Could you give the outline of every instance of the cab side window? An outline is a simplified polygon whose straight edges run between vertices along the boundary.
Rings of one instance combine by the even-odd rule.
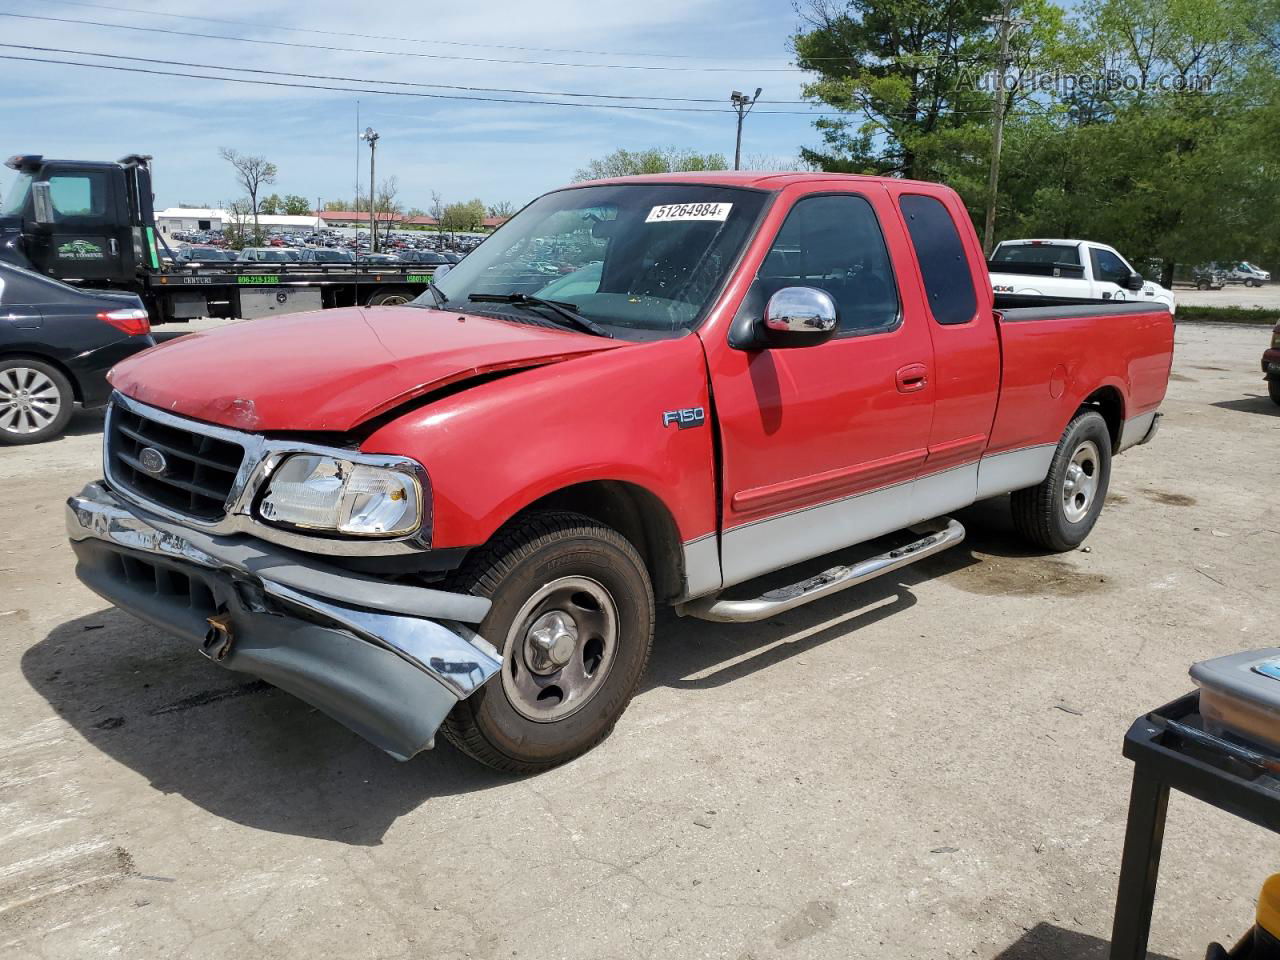
[[[105,177],[100,174],[88,172],[53,176],[49,178],[50,194],[55,215],[60,220],[66,218],[95,217],[100,218],[106,215],[107,209]]]
[[[830,293],[837,306],[840,324],[836,335],[852,335],[886,331],[897,327],[900,317],[899,298],[885,241],[873,209],[864,197],[847,194],[802,198],[790,211],[758,273],[757,281],[765,301],[780,289],[792,286],[816,287]]]
[[[1132,272],[1124,261],[1112,252],[1096,248],[1092,248],[1090,252],[1095,279],[1104,282],[1109,282],[1124,285]]]

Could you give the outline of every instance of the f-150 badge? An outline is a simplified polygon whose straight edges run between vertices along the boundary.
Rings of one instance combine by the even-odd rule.
[[[662,414],[664,428],[676,424],[680,430],[704,425],[706,418],[705,410],[701,406],[667,411]]]

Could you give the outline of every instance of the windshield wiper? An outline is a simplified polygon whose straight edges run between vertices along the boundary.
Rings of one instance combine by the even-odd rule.
[[[438,290],[434,284],[428,283],[426,292],[430,293],[437,309],[441,308],[448,303],[448,297]]]
[[[468,300],[475,302],[499,303],[530,307],[541,307],[555,314],[563,320],[565,324],[584,332],[607,338],[614,338],[612,334],[598,324],[581,314],[575,304],[543,298],[523,293],[495,294],[477,293],[469,295]]]

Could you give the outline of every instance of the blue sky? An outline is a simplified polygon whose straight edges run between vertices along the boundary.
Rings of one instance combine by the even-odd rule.
[[[419,3],[397,0],[361,3],[341,0],[274,3],[246,0],[176,4],[169,0],[92,0],[94,5],[45,0],[38,4],[0,0],[0,12],[72,19],[73,24],[0,16],[0,42],[163,60],[393,81],[653,96],[727,98],[729,90],[764,88],[763,100],[797,100],[804,75],[789,66],[788,39],[797,29],[797,15],[788,0],[649,0],[638,2],[563,0]],[[2,156],[28,152],[75,159],[114,159],[134,151],[155,156],[157,205],[225,201],[238,196],[230,167],[216,155],[219,145],[268,156],[281,170],[275,191],[325,199],[350,198],[355,183],[356,99],[360,99],[360,123],[379,130],[378,174],[397,174],[403,203],[426,208],[433,190],[451,199],[509,200],[518,204],[569,180],[583,161],[620,147],[675,146],[721,152],[733,159],[733,113],[670,113],[488,103],[288,89],[0,60],[5,92]],[[807,115],[765,115],[764,110],[805,111],[805,106],[762,104],[745,125],[743,155],[794,158],[800,146],[817,140]],[[85,20],[291,43],[384,50],[388,55],[237,42],[91,26]],[[680,68],[643,70],[538,65],[529,60]],[[89,56],[0,49],[0,54],[100,62]],[[568,49],[592,53],[542,52],[421,41]],[[117,60],[123,66],[203,73],[217,71]],[[424,54],[526,61],[490,63],[428,57]],[[165,13],[247,22],[249,26],[169,17]],[[304,33],[279,27],[307,28],[332,33]],[[401,40],[357,38],[354,34],[396,37]],[[360,167],[367,185],[367,148]]]

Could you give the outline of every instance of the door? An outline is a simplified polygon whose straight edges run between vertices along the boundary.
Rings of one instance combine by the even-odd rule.
[[[789,188],[779,199],[785,214],[740,310],[761,312],[771,295],[788,286],[818,287],[832,295],[840,317],[837,336],[821,345],[790,349],[736,351],[718,339],[708,346],[714,407],[721,436],[723,467],[721,559],[725,586],[900,528],[911,522],[911,486],[926,459],[933,404],[932,347],[918,294],[903,285],[893,265],[904,261],[904,237],[883,188],[869,183],[865,192],[813,193],[821,184]]]
[[[131,238],[126,210],[119,188],[123,186],[122,178],[113,176],[110,169],[59,165],[45,168],[41,177],[49,186],[53,215],[53,223],[34,223],[32,201],[28,199],[28,222],[32,239],[32,260],[39,272],[64,280],[91,281],[126,280],[125,262],[131,262]]]

